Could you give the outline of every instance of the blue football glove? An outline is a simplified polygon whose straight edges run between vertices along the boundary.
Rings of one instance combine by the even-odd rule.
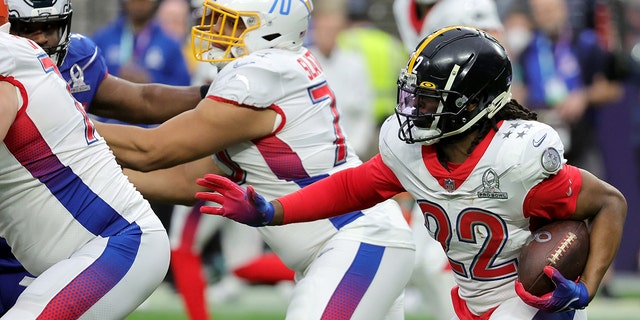
[[[200,192],[196,193],[196,198],[201,200],[208,201],[219,204],[220,207],[203,205],[200,209],[200,213],[219,215],[250,226],[257,227],[268,225],[272,220],[274,216],[274,208],[272,204],[267,201],[249,185],[246,190],[230,180],[224,177],[212,174],[208,174],[201,178],[197,179],[197,184],[215,192]]]
[[[561,312],[585,308],[589,302],[589,294],[585,285],[579,281],[575,282],[565,278],[558,270],[550,266],[546,266],[543,271],[553,281],[556,286],[555,290],[540,297],[533,295],[526,291],[520,281],[516,280],[515,288],[516,292],[525,303],[546,312]]]

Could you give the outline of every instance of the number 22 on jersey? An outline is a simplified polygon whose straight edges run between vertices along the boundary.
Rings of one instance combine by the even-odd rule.
[[[508,231],[505,221],[499,216],[494,213],[477,208],[468,208],[458,213],[454,226],[444,209],[435,203],[424,200],[417,200],[418,204],[425,217],[426,224],[434,222],[436,226],[427,225],[428,229],[434,231],[434,237],[441,245],[445,252],[449,252],[455,226],[457,241],[470,244],[476,244],[479,248],[473,259],[468,259],[467,265],[463,262],[448,258],[453,271],[463,277],[483,281],[488,281],[502,279],[517,275],[516,258],[500,264],[495,262],[508,239]],[[477,237],[476,228],[482,228],[487,234],[483,237]]]

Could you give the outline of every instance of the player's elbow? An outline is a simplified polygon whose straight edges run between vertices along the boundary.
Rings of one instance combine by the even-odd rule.
[[[626,219],[628,207],[626,199],[622,193],[618,190],[612,187],[609,188],[613,189],[607,198],[607,203],[611,210],[616,220],[623,224]]]

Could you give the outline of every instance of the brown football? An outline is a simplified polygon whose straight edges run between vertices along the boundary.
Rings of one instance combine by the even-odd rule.
[[[586,225],[583,221],[563,220],[549,223],[533,232],[531,241],[521,249],[518,265],[518,279],[529,293],[540,296],[554,290],[556,285],[544,274],[543,269],[547,265],[555,267],[567,279],[577,280],[584,270],[589,252],[589,233]]]

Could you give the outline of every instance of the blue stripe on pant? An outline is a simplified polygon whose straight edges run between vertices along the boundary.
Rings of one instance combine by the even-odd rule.
[[[333,320],[350,319],[354,312],[373,280],[381,263],[385,248],[384,247],[363,243],[361,243],[353,262],[338,285],[329,302],[322,316],[322,320]]]

